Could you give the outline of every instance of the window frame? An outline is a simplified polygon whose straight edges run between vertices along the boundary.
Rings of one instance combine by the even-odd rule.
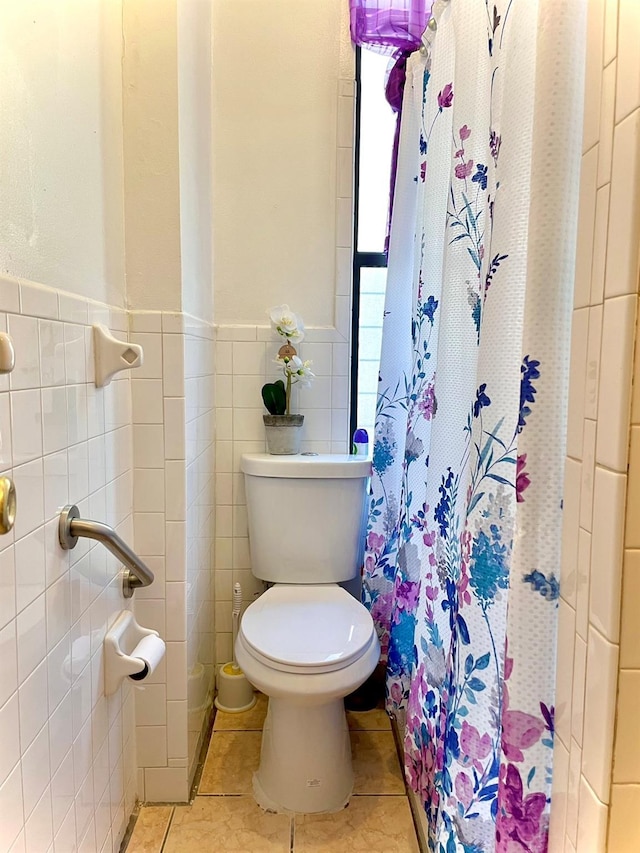
[[[350,431],[349,440],[358,427],[357,419],[359,378],[358,374],[359,360],[359,337],[361,282],[361,272],[363,268],[387,268],[387,252],[366,252],[358,250],[359,193],[360,185],[360,159],[362,88],[361,75],[362,71],[361,46],[355,46],[355,125],[354,148],[354,171],[353,246],[352,279],[351,363],[350,388]],[[371,443],[374,436],[369,436]]]

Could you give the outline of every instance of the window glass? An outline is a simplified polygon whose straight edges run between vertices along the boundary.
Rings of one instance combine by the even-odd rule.
[[[395,123],[395,116],[385,97],[385,80],[389,57],[364,49],[360,53],[361,58],[359,174],[357,250],[361,252],[383,252],[386,233],[389,194],[390,169]]]
[[[373,439],[382,335],[382,326],[384,310],[384,298],[387,271],[385,267],[368,268],[362,267],[360,271],[360,301],[359,324],[357,421],[357,425],[368,430],[371,444]]]

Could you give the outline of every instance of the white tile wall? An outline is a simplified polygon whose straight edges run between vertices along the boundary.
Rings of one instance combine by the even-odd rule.
[[[169,732],[177,732],[169,742],[169,760],[176,759],[188,748],[188,766],[192,777],[211,703],[215,657],[213,561],[214,554],[215,418],[214,404],[215,398],[214,356],[215,344],[210,328],[188,321],[185,330],[184,365],[185,434],[186,438],[186,477],[182,477],[175,463],[170,463],[171,480],[167,477],[170,516],[176,519],[184,506],[186,514],[185,525],[169,520],[168,551],[171,546],[186,550],[186,575],[183,581],[186,600],[186,638],[188,675],[186,700],[168,702]],[[179,359],[170,370],[165,372],[165,390],[169,381],[172,389],[177,391]],[[169,502],[169,488],[175,488],[175,492]]]
[[[618,716],[616,732],[616,738],[613,779],[614,783],[621,783],[638,784],[640,777],[640,741],[638,737],[637,724],[640,713],[640,670],[621,670],[618,687]]]
[[[626,479],[624,475],[596,467],[593,508],[594,528],[591,547],[591,568],[589,620],[610,642],[619,642],[619,628],[622,573],[626,483]]]
[[[600,364],[600,387],[598,399],[598,429],[596,449],[596,462],[616,471],[625,471],[627,466],[631,396],[631,385],[637,296],[628,295],[615,298],[606,298],[604,305]]]
[[[212,327],[186,315],[155,312],[131,312],[131,340],[145,347],[145,366],[132,378],[134,526],[134,547],[157,575],[153,585],[136,593],[135,611],[140,622],[156,628],[167,641],[167,658],[136,697],[140,797],[149,801],[186,800],[211,702],[214,654],[212,567],[214,459],[214,335]]]
[[[129,683],[107,699],[102,688],[102,640],[109,624],[126,603],[120,592],[120,566],[101,546],[84,542],[71,552],[64,552],[57,543],[57,515],[62,504],[76,502],[84,516],[94,515],[116,526],[123,538],[132,541],[132,456],[129,376],[116,379],[108,389],[96,389],[93,382],[91,322],[102,322],[126,336],[126,317],[122,311],[77,299],[47,288],[4,278],[0,279],[0,313],[0,329],[11,331],[16,351],[16,371],[0,381],[0,469],[15,479],[18,496],[18,513],[14,531],[0,539],[0,849],[36,851],[83,849],[117,851],[136,798],[134,696]]]
[[[584,722],[582,756],[582,773],[601,803],[609,803],[616,696],[616,690],[618,659],[618,646],[609,642],[594,628],[590,628],[588,642],[586,686],[584,705]]]
[[[569,767],[567,787],[567,797],[566,820],[565,826],[566,830],[566,838],[574,847],[577,843],[579,808],[580,782],[582,778],[581,773],[581,761],[582,755],[580,747],[573,738],[570,747]]]
[[[579,807],[578,816],[577,839],[574,849],[583,853],[600,853],[606,849],[607,813],[607,808],[596,796],[583,775],[580,779],[579,794]]]
[[[619,123],[640,105],[640,54],[637,49],[640,30],[640,8],[634,0],[619,0],[618,23],[618,47],[617,51],[618,61],[615,121]]]
[[[131,377],[125,374],[103,389],[94,388],[91,324],[100,321],[126,337],[129,323],[125,312],[9,278],[0,282],[0,328],[13,334],[18,363],[12,376],[0,378],[0,470],[11,473],[18,489],[19,509],[15,530],[0,539],[0,808],[0,849],[117,851],[137,795],[150,800],[186,800],[210,697],[214,654],[211,573],[213,489],[213,332],[210,326],[183,315],[131,315],[131,338],[145,347],[145,365]],[[110,621],[127,603],[120,593],[120,566],[102,546],[82,542],[69,553],[57,546],[58,508],[70,501],[79,504],[81,514],[106,521],[139,550],[157,576],[151,588],[137,591],[134,603],[139,621],[157,629],[167,640],[167,656],[146,685],[134,691],[128,682],[108,700],[103,694],[102,639]]]
[[[562,563],[562,596],[571,607],[575,609],[577,590],[579,547],[579,539],[577,532],[580,514],[580,504],[581,464],[573,458],[568,458],[565,467],[565,491],[563,505]]]
[[[582,250],[577,253],[574,294],[574,307],[579,308],[589,305],[590,295],[590,284],[591,262],[594,233],[596,198],[596,185],[598,161],[598,148],[594,146],[582,157],[582,163],[580,185],[580,199],[578,225],[578,240]]]
[[[640,506],[640,453],[629,455],[630,424],[640,423],[640,357],[636,341],[640,208],[640,7],[634,0],[589,0],[587,66],[580,215],[570,396],[576,409],[570,412],[568,455],[565,482],[561,626],[557,662],[567,684],[559,685],[559,740],[570,755],[568,773],[564,753],[556,764],[554,786],[568,794],[552,801],[553,849],[602,853],[607,847],[608,803],[612,803],[609,837],[609,850],[639,849],[640,839],[633,804],[640,778],[640,757],[635,751],[640,663],[637,624],[640,590],[637,554],[640,541],[636,534],[638,521],[627,516],[625,544],[625,515]],[[585,346],[585,313],[588,317]]]
[[[638,849],[640,842],[640,829],[638,825],[638,814],[640,810],[640,784],[618,784],[613,786],[610,819],[610,824],[608,840],[610,850],[619,853],[635,853]]]
[[[598,142],[599,134],[601,93],[602,85],[603,53],[604,21],[604,0],[588,0],[587,32],[585,88],[583,144],[582,152],[587,152]]]
[[[265,452],[265,445],[261,388],[264,383],[278,378],[278,367],[273,363],[282,342],[267,326],[219,326],[215,353],[216,375],[216,427],[215,589],[216,661],[221,664],[232,658],[231,609],[233,583],[242,583],[244,601],[249,604],[263,589],[263,584],[251,574],[244,491],[239,457],[245,452]],[[345,453],[348,449],[348,381],[349,349],[346,341],[336,330],[310,327],[303,343],[297,346],[301,358],[313,360],[313,370],[317,377],[310,389],[294,389],[296,411],[305,415],[302,452]]]
[[[558,640],[557,681],[555,701],[555,732],[568,750],[571,742],[572,709],[572,676],[574,657],[575,623],[575,611],[562,598],[559,603],[558,622]]]

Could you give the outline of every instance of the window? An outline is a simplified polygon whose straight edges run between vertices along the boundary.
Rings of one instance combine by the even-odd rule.
[[[382,333],[387,261],[384,249],[387,224],[391,159],[395,126],[395,116],[385,97],[385,79],[389,61],[388,57],[357,48],[356,53],[356,82],[357,88],[355,162],[355,207],[354,226],[352,364],[351,428],[362,427],[368,430],[371,441],[373,436]]]

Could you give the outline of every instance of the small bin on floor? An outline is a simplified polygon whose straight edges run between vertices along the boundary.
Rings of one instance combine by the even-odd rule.
[[[229,713],[237,713],[247,711],[255,705],[256,700],[252,685],[248,681],[241,668],[230,662],[221,666],[218,673],[217,686],[217,694],[215,700],[216,709]]]

